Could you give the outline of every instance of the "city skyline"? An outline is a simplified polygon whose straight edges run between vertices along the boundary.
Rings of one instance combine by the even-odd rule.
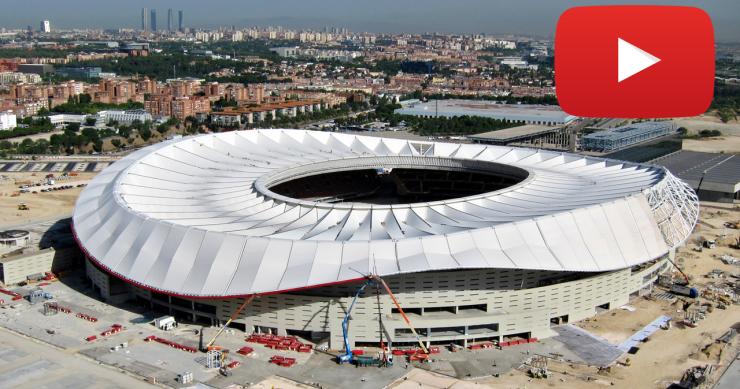
[[[215,12],[212,5],[189,0],[175,1],[136,0],[125,3],[115,3],[87,0],[70,0],[62,4],[49,0],[35,0],[34,4],[39,6],[29,7],[19,0],[8,0],[8,7],[17,11],[12,14],[0,15],[0,28],[24,28],[41,20],[50,20],[59,28],[141,28],[141,9],[159,10],[164,15],[170,8],[182,10],[191,16],[187,27],[208,28],[223,26],[235,26],[240,27],[278,25],[290,28],[307,29],[320,29],[327,25],[348,28],[352,30],[380,33],[411,33],[432,32],[468,34],[473,33],[538,35],[552,37],[558,16],[568,7],[589,4],[613,4],[619,2],[602,0],[582,1],[551,0],[524,0],[514,4],[504,1],[467,0],[461,9],[459,3],[440,0],[429,0],[421,7],[408,1],[379,0],[370,4],[351,4],[338,0],[323,0],[319,2],[305,2],[294,0],[271,2],[256,0],[248,4],[234,0],[223,0]],[[717,41],[740,41],[740,3],[729,0],[707,1],[672,1],[654,0],[632,2],[647,4],[672,4],[700,6],[713,18]]]

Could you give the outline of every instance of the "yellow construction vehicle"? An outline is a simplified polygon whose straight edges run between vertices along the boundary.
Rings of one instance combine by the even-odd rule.
[[[19,204],[18,205],[18,210],[22,210],[27,211],[31,209],[25,203],[21,203]]]

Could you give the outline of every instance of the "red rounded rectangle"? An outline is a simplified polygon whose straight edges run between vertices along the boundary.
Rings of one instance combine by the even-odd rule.
[[[557,97],[563,110],[572,115],[586,117],[651,118],[695,116],[707,111],[713,97],[715,62],[713,26],[708,15],[700,8],[677,6],[591,6],[572,8],[563,13],[558,21],[555,38],[555,73]]]

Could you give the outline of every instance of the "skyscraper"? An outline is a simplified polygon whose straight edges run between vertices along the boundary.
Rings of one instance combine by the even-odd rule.
[[[150,22],[151,30],[155,32],[157,31],[157,13],[156,9],[152,9],[150,13]]]
[[[168,9],[167,18],[167,30],[168,32],[172,32],[173,30],[173,11],[170,7],[170,9]]]
[[[184,14],[183,10],[179,10],[178,13],[178,30],[181,32],[185,31],[184,30]]]
[[[141,15],[141,25],[142,31],[148,31],[149,29],[149,12],[148,8],[142,8]]]
[[[43,33],[49,33],[51,32],[50,21],[48,20],[44,20],[40,22],[40,27],[39,31]]]

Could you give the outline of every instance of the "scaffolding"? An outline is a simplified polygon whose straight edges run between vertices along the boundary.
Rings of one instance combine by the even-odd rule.
[[[215,368],[222,368],[222,352],[219,350],[209,350],[206,354],[206,367],[210,369]]]
[[[649,122],[635,123],[611,129],[600,131],[583,136],[582,141],[582,148],[587,151],[610,152],[624,148],[649,140],[676,133],[676,125],[669,121],[661,121],[659,122]]]
[[[52,316],[58,314],[59,310],[59,305],[58,307],[57,303],[51,302],[45,302],[43,306],[43,312],[44,316]]]

